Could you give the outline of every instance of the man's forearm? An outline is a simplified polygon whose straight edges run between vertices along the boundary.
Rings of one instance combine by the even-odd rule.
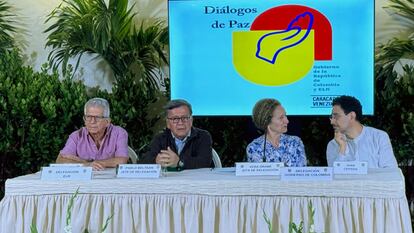
[[[85,160],[84,160],[76,156],[65,156],[65,157],[61,155],[60,154],[56,160],[56,163],[86,163],[89,161]]]
[[[112,158],[104,160],[100,160],[96,161],[104,165],[104,167],[115,167],[119,164],[124,164],[128,162],[128,158],[126,157],[116,157]]]

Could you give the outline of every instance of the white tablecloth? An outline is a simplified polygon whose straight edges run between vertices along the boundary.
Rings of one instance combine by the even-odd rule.
[[[30,225],[33,221],[40,232],[64,232],[66,217],[66,210],[71,196],[79,186],[80,193],[73,203],[71,226],[74,232],[82,232],[85,227],[91,232],[99,232],[99,227],[103,225],[106,219],[112,215],[106,232],[122,233],[127,232],[191,233],[195,232],[249,233],[253,232],[268,233],[267,225],[263,216],[264,212],[270,218],[275,232],[288,232],[289,222],[293,221],[298,224],[302,219],[307,227],[309,217],[308,206],[311,201],[315,211],[315,232],[362,232],[367,233],[412,232],[410,214],[405,196],[404,179],[399,169],[370,170],[369,174],[364,176],[350,175],[336,175],[333,181],[293,182],[280,181],[280,177],[236,177],[233,172],[205,169],[199,169],[167,174],[159,179],[116,179],[114,170],[95,172],[92,181],[41,181],[39,173],[19,177],[7,180],[5,197],[0,203],[0,233],[17,232],[29,232]]]

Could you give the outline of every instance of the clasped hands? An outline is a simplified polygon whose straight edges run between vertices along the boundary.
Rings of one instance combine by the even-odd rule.
[[[176,167],[179,161],[179,156],[169,147],[167,147],[167,150],[162,150],[157,154],[156,159],[156,163],[161,165],[163,167]]]
[[[105,164],[104,166],[103,162],[99,161],[94,161],[90,162],[86,165],[92,167],[93,170],[96,171],[100,171],[105,169]]]

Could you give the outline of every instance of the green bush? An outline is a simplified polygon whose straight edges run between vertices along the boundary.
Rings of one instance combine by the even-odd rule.
[[[196,117],[193,124],[194,126],[210,131],[213,141],[213,147],[219,155],[222,162],[223,166],[234,166],[234,163],[244,161],[246,160],[246,147],[253,137],[248,133],[250,130],[248,126],[251,125],[251,121],[249,117]]]
[[[0,57],[0,157],[2,169],[2,179],[38,171],[40,167],[55,160],[59,151],[65,143],[69,133],[77,128],[82,122],[83,105],[86,99],[86,90],[83,84],[66,78],[60,81],[57,73],[49,74],[46,68],[40,72],[36,72],[30,67],[24,65],[18,50],[3,51]]]
[[[406,165],[413,162],[414,157],[414,147],[412,146],[414,143],[414,67],[408,65],[404,66],[402,74],[398,74],[393,70],[393,66],[384,66],[377,65],[376,74],[376,88],[375,117],[371,117],[370,120],[371,124],[388,132],[393,145],[394,153],[400,165]]]
[[[14,36],[19,29],[16,26],[16,18],[15,9],[12,8],[7,2],[8,1],[1,0],[0,3],[0,50],[3,50],[12,48],[16,45],[16,41],[14,40]]]
[[[398,34],[386,43],[380,45],[376,48],[375,59],[376,63],[375,68],[376,86],[375,101],[376,108],[375,113],[375,118],[370,119],[372,123],[388,132],[392,142],[395,155],[400,165],[412,165],[414,153],[414,69],[412,64],[414,52],[414,40],[412,36],[414,19],[414,2],[410,0],[389,0],[387,6],[384,7],[391,17],[395,18],[399,22],[403,22],[401,25],[403,29],[401,34]],[[397,72],[395,68],[404,64],[404,58],[411,65],[403,65],[401,72]]]
[[[114,84],[111,92],[96,90],[94,95],[107,99],[109,101],[111,109],[111,118],[113,123],[122,126],[127,130],[129,137],[129,144],[135,151],[140,152],[145,146],[149,144],[153,136],[165,126],[162,116],[163,110],[163,105],[167,102],[167,98],[163,92],[156,90],[147,89],[146,86],[141,83],[131,74],[127,74],[124,78],[119,80]]]
[[[127,129],[130,139],[129,143],[136,150],[148,144],[154,134],[163,127],[165,122],[161,121],[162,106],[166,101],[165,95],[159,91],[149,91],[131,75],[127,76],[115,84],[111,93],[98,90],[87,90],[84,85],[69,78],[70,74],[61,81],[57,73],[49,74],[46,68],[40,72],[36,72],[30,67],[24,65],[18,50],[2,51],[0,58],[0,164],[2,173],[0,182],[0,197],[4,191],[4,179],[38,171],[40,167],[53,162],[64,145],[70,133],[83,126],[83,104],[92,96],[99,96],[109,100],[111,107],[111,116],[114,124],[120,125]]]

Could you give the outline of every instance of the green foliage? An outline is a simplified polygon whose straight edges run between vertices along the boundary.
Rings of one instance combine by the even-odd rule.
[[[376,51],[375,78],[376,76],[375,111],[376,117],[369,120],[373,125],[383,129],[389,133],[393,146],[394,152],[400,165],[406,165],[412,162],[414,158],[414,147],[412,146],[414,142],[414,69],[412,65],[404,65],[401,59],[414,59],[414,41],[412,35],[414,28],[407,28],[409,37],[395,38],[386,43],[379,46]],[[414,1],[410,0],[390,0],[390,4],[386,7],[391,14],[412,23],[414,22]],[[396,72],[395,67],[399,65],[402,66],[402,72]]]
[[[376,98],[376,117],[369,119],[372,125],[376,126],[383,129],[389,133],[392,142],[395,155],[400,165],[407,165],[414,157],[414,149],[412,146],[414,142],[414,67],[407,65],[403,66],[403,73],[398,76],[391,66],[389,67],[377,65],[376,74],[377,79],[376,80],[377,87]]]
[[[13,9],[5,2],[7,1],[0,1],[0,51],[7,49],[13,48],[13,47],[15,43],[13,38],[13,34],[17,31],[17,29],[15,25],[15,19],[13,19],[17,16],[13,13]]]
[[[308,213],[310,217],[309,216],[308,225],[308,233],[317,233],[313,230],[314,226],[314,219],[315,211],[312,205],[312,202],[309,202],[308,207]],[[289,233],[303,233],[304,231],[304,222],[302,221],[300,221],[299,225],[293,222],[289,222]],[[268,227],[269,233],[273,233],[273,227],[271,222],[269,218],[263,210],[263,217]]]
[[[75,192],[70,198],[68,206],[66,210],[66,224],[64,228],[64,232],[67,233],[72,233],[72,229],[71,224],[72,214],[73,204],[75,199],[79,193],[79,186],[78,188]],[[105,223],[101,228],[100,232],[104,232],[106,229],[109,223],[110,219],[112,219],[113,215],[112,215],[106,219]],[[30,227],[31,233],[38,233],[38,231],[35,222],[32,222],[31,226]],[[83,233],[89,233],[88,229],[85,229]]]
[[[389,0],[389,5],[383,8],[388,9],[389,9],[391,13],[391,16],[397,16],[398,21],[399,20],[403,19],[404,21],[408,21],[408,25],[410,25],[406,30],[408,31],[408,35],[412,35],[413,32],[414,34],[414,27],[412,26],[414,22],[414,10],[413,5],[414,7],[414,1],[412,0]]]
[[[0,117],[2,121],[0,131],[0,150],[2,174],[1,184],[6,178],[37,171],[39,167],[54,160],[69,134],[83,125],[82,116],[83,105],[88,98],[83,84],[70,79],[72,71],[68,65],[69,58],[80,57],[85,53],[93,53],[107,61],[115,73],[116,82],[111,93],[97,90],[88,90],[89,96],[100,96],[110,101],[113,122],[126,128],[130,136],[130,144],[134,149],[138,149],[149,143],[152,137],[164,124],[160,123],[161,106],[166,102],[166,95],[158,89],[169,83],[161,81],[162,74],[159,68],[168,61],[163,49],[168,41],[168,31],[161,22],[145,27],[142,23],[138,29],[133,24],[133,14],[127,0],[108,1],[98,0],[67,0],[49,15],[48,22],[56,21],[45,31],[50,32],[46,46],[53,47],[49,57],[55,73],[49,74],[46,68],[41,72],[35,72],[29,67],[24,66],[18,51],[12,53],[4,52],[0,66]],[[56,66],[62,66],[65,78],[59,82]],[[4,192],[1,187],[0,195]]]
[[[33,233],[38,233],[38,231],[34,223],[32,223],[32,225],[30,227],[30,232]]]
[[[263,217],[268,227],[269,233],[273,233],[273,229],[271,220],[270,219],[267,215],[263,209]]]
[[[154,90],[150,93],[143,84],[142,86],[131,74],[126,76],[121,80],[114,84],[111,94],[105,91],[95,90],[94,96],[98,96],[107,99],[111,106],[111,118],[114,123],[123,127],[127,130],[129,137],[129,145],[134,149],[139,152],[139,149],[144,147],[149,144],[153,136],[165,126],[165,123],[162,119],[162,115],[163,111],[162,107],[168,101],[164,94],[160,91]]]
[[[79,192],[79,187],[78,187],[74,194],[71,197],[69,201],[69,203],[66,212],[66,219],[65,232],[70,230],[71,229],[71,225],[72,211],[74,200],[78,194]]]
[[[327,166],[326,155],[326,147],[328,143],[333,137],[333,129],[331,125],[328,117],[303,117],[297,120],[301,121],[300,125],[301,131],[300,136],[304,144],[307,158],[308,162],[307,165],[310,166],[312,165],[317,166]]]
[[[310,216],[308,222],[308,233],[317,233],[313,230],[314,226],[314,217],[315,211],[312,205],[312,202],[309,202],[308,207],[308,213]],[[292,222],[289,223],[289,233],[303,233],[304,231],[304,222],[302,221],[300,221],[299,226]]]
[[[252,135],[248,135],[247,132],[255,129],[248,129],[252,124],[250,118],[246,117],[213,117],[205,118],[198,117],[194,119],[194,126],[207,130],[211,133],[213,141],[213,146],[219,155],[224,166],[234,166],[235,162],[246,161],[246,150],[245,152],[247,146],[256,134]]]
[[[142,24],[137,29],[133,20],[135,13],[132,13],[132,7],[128,9],[128,0],[109,0],[108,4],[103,0],[64,0],[62,4],[53,11],[48,17],[47,22],[52,22],[52,25],[44,32],[49,33],[46,45],[52,48],[49,58],[54,68],[62,67],[65,74],[65,68],[70,58],[78,58],[77,65],[84,53],[89,53],[97,56],[103,58],[112,69],[115,75],[115,79],[119,81],[127,76],[132,75],[140,85],[144,85],[150,90],[157,90],[162,82],[161,75],[158,68],[167,63],[167,59],[164,51],[164,47],[168,42],[168,32],[166,27],[160,22],[146,27]]]
[[[155,132],[165,125],[161,120],[162,106],[166,101],[166,93],[159,91],[159,89],[169,84],[162,79],[161,67],[168,62],[164,49],[168,42],[168,32],[163,23],[159,21],[152,25],[146,25],[142,23],[137,27],[134,22],[135,13],[132,12],[133,7],[128,8],[128,0],[64,0],[48,17],[47,21],[53,24],[45,31],[49,33],[46,45],[52,48],[49,58],[55,70],[60,66],[66,74],[66,66],[70,58],[78,58],[78,64],[83,54],[88,53],[95,55],[106,61],[113,71],[116,80],[111,93],[98,90],[91,90],[91,95],[107,98],[111,105],[111,117],[114,123],[123,126],[129,133],[130,145],[136,150],[148,144]]]
[[[38,171],[41,166],[53,161],[64,144],[69,132],[74,131],[81,121],[83,105],[86,99],[86,91],[84,85],[66,78],[60,81],[57,73],[48,74],[46,69],[40,72],[34,72],[31,67],[24,66],[18,50],[4,51],[0,59],[0,159],[3,169],[3,177],[11,177],[22,174]]]

